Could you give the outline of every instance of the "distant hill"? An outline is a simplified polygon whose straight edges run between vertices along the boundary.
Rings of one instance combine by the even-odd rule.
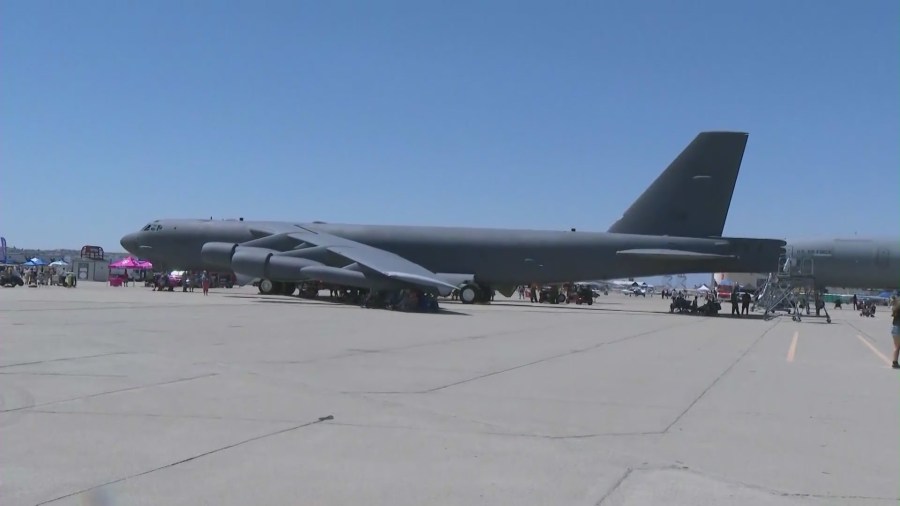
[[[81,249],[57,249],[47,250],[9,247],[7,251],[8,261],[12,263],[23,263],[32,258],[36,257],[49,262],[62,259],[68,261],[80,258],[81,253]],[[104,259],[108,261],[115,261],[130,255],[124,252],[114,252],[104,251]]]

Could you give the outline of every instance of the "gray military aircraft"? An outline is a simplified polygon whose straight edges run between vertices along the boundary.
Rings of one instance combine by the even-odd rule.
[[[783,251],[784,240],[721,237],[748,136],[739,132],[703,132],[697,136],[606,233],[592,232],[405,226],[395,226],[231,220],[223,221],[182,219],[153,221],[137,232],[122,237],[121,245],[132,254],[172,268],[230,270],[239,276],[239,282],[258,278],[261,293],[293,294],[298,282],[311,281],[375,290],[384,290],[414,287],[443,296],[458,288],[461,302],[469,303],[486,300],[494,289],[510,296],[517,285],[532,283],[558,283],[581,279],[601,279],[716,271],[747,272],[772,271]]]
[[[900,270],[897,262],[900,257],[900,239],[872,238],[838,238],[836,239],[811,239],[790,241],[786,247],[785,260],[791,263],[794,271],[808,274],[814,278],[817,287],[868,288],[878,288],[894,290],[900,289]]]

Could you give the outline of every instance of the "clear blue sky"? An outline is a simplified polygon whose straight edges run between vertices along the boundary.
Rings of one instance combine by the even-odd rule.
[[[605,230],[699,130],[748,130],[750,138],[726,227],[726,235],[773,237],[897,234],[900,211],[900,3],[895,0],[840,1],[544,2],[417,1],[335,2],[120,1],[40,2],[6,0],[0,7],[0,234],[15,246],[47,248],[94,244],[118,252],[118,238],[157,217],[243,217],[250,219]]]

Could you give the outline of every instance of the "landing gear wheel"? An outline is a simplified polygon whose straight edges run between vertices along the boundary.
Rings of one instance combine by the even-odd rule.
[[[472,304],[476,302],[480,297],[480,291],[477,286],[473,285],[465,285],[459,289],[459,300],[464,304]]]
[[[294,283],[284,282],[282,286],[281,294],[287,296],[292,296],[298,286]]]
[[[556,302],[557,300],[557,304],[561,304],[565,303],[567,299],[566,295],[562,294],[559,294],[557,297]]]
[[[259,292],[262,294],[267,295],[271,294],[275,292],[275,284],[271,280],[265,279],[261,279],[258,285]]]

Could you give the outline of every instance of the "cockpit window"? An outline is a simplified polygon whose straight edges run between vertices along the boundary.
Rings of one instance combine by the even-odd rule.
[[[146,226],[141,229],[141,231],[149,231],[151,227],[151,224],[147,224]]]
[[[141,231],[157,231],[162,229],[162,225],[154,223],[153,224],[149,224],[144,227]]]

